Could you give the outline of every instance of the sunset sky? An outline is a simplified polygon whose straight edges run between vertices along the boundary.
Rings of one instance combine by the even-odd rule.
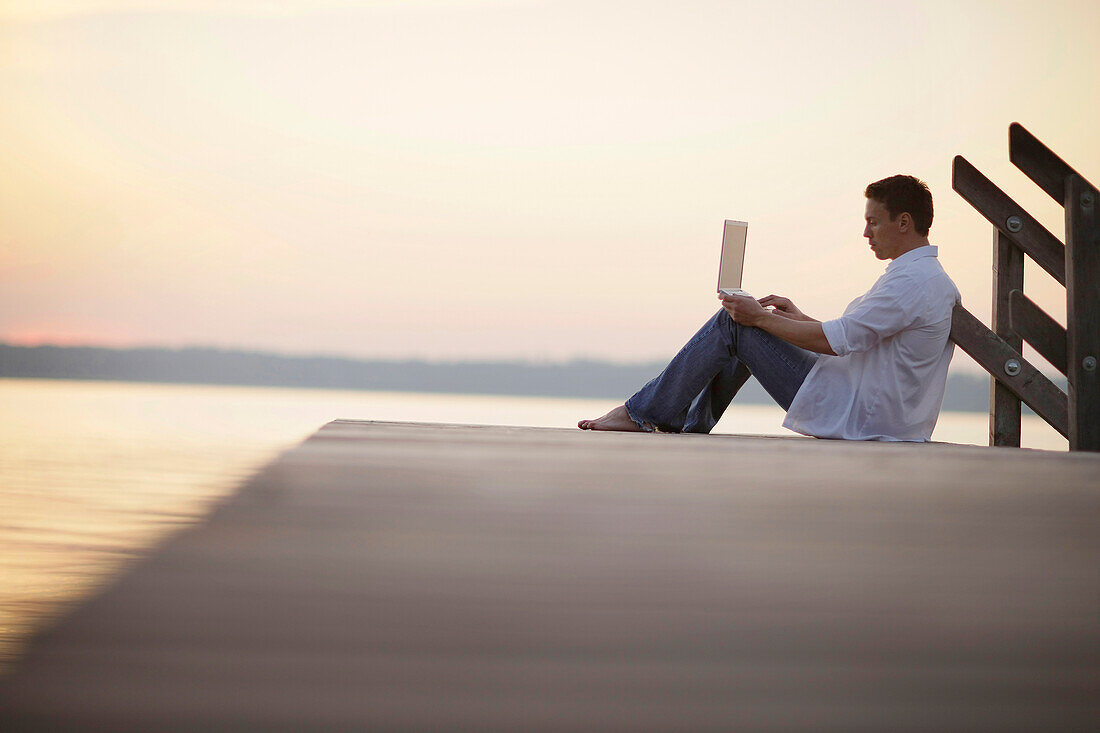
[[[1062,210],[1008,162],[1007,126],[1018,120],[1091,180],[1100,182],[1100,2],[536,2],[512,1],[246,2],[242,0],[7,0],[0,8],[0,340],[24,344],[193,345],[371,357],[567,359],[586,356],[627,361],[667,357],[712,313],[722,221],[730,217],[750,222],[744,287],[755,295],[785,294],[816,318],[835,317],[883,271],[861,236],[865,183],[902,171],[925,178],[937,200],[932,240],[972,311],[989,322],[992,227],[949,188],[952,156],[962,154],[1061,237]],[[1064,289],[1032,266],[1024,289],[1064,324]]]

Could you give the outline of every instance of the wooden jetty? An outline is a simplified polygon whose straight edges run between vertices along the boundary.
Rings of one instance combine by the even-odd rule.
[[[263,469],[197,527],[184,531],[38,639],[0,689],[0,730],[890,730],[1096,730],[1100,704],[1100,455],[930,444],[848,443],[795,438],[590,433],[571,430],[334,421]]]

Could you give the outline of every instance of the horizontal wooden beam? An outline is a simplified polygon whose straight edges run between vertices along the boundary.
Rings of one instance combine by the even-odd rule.
[[[1020,353],[989,329],[961,305],[956,305],[953,314],[951,339],[980,365],[1003,384],[1062,435],[1068,438],[1068,397],[1044,375],[1022,357]]]
[[[1012,290],[1009,295],[1010,328],[1028,343],[1063,374],[1067,373],[1067,331],[1020,290]]]
[[[961,155],[954,158],[952,185],[954,190],[1006,236],[1061,284],[1065,285],[1065,248],[1062,242],[995,185]]]
[[[1049,195],[1061,205],[1065,204],[1066,179],[1070,176],[1076,174],[1075,170],[1034,136],[1019,123],[1011,123],[1009,130],[1009,155],[1010,161]]]

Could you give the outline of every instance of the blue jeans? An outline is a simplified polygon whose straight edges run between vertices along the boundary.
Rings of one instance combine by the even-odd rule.
[[[762,330],[735,323],[725,310],[720,310],[688,342],[661,373],[626,401],[625,406],[632,420],[647,430],[708,433],[718,421],[734,396],[750,376],[755,376],[772,398],[786,410],[817,359],[818,354],[795,346]]]

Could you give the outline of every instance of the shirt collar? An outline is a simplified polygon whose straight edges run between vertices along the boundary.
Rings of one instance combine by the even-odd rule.
[[[887,271],[893,268],[918,259],[926,257],[938,257],[938,247],[933,245],[928,245],[916,248],[899,256],[890,262],[887,266]]]

